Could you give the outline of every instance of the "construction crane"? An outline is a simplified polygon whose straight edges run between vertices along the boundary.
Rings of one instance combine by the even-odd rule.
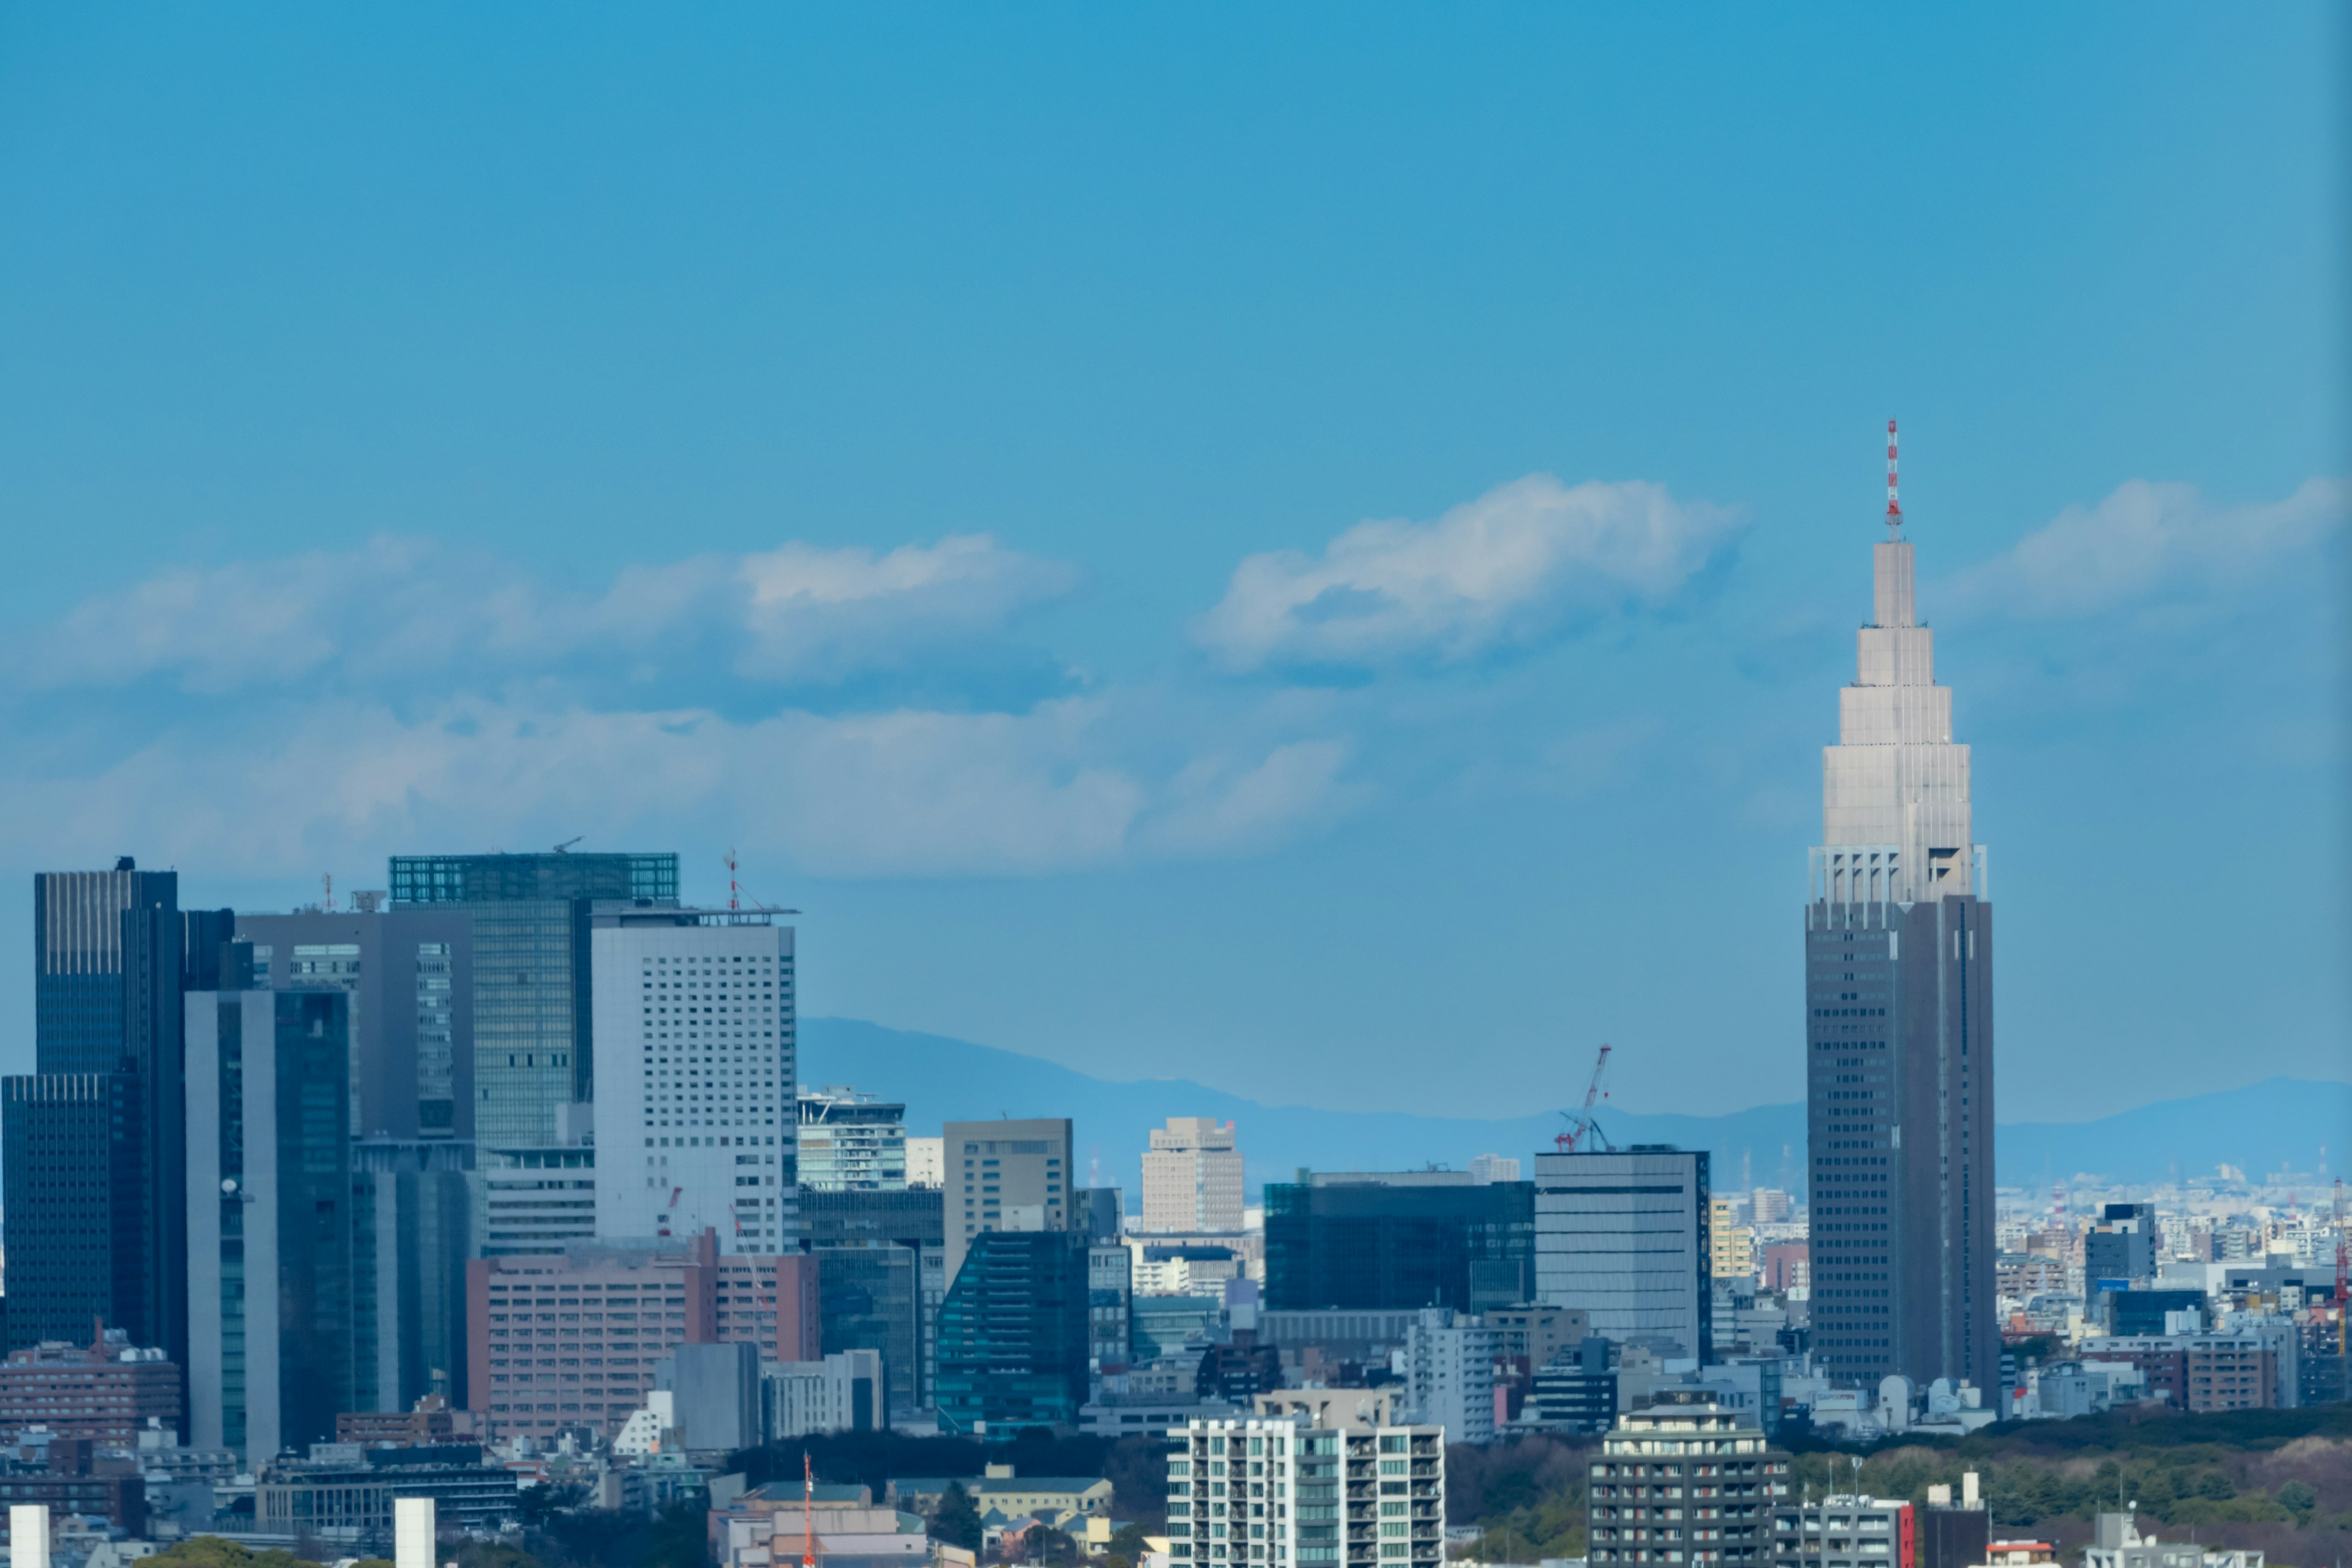
[[[1588,1138],[1598,1140],[1604,1150],[1614,1150],[1595,1121],[1593,1113],[1598,1099],[1605,1097],[1601,1086],[1612,1047],[1604,1043],[1600,1049],[1580,1110],[1576,1113],[1561,1112],[1569,1124],[1554,1141],[1559,1152],[1575,1152]]]
[[[815,1568],[816,1560],[814,1550],[814,1495],[813,1465],[811,1457],[804,1448],[803,1458],[804,1474],[804,1503],[803,1511],[804,1531],[803,1568]]]
[[[559,855],[567,853],[572,846],[583,841],[584,837],[584,835],[575,837],[552,847],[552,852]]]

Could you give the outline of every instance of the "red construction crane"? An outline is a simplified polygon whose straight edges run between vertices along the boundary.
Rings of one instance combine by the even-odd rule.
[[[814,1493],[813,1467],[810,1455],[804,1450],[803,1458],[804,1470],[804,1535],[803,1568],[815,1568],[815,1557],[814,1550]]]
[[[1605,1149],[1612,1147],[1594,1121],[1593,1112],[1597,1100],[1606,1097],[1601,1086],[1612,1047],[1604,1043],[1600,1048],[1596,1062],[1580,1110],[1575,1113],[1562,1112],[1570,1125],[1554,1140],[1559,1152],[1576,1152],[1581,1142],[1589,1137],[1598,1139]]]

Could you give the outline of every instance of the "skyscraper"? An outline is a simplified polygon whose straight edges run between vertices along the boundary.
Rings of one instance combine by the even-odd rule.
[[[598,1234],[610,1240],[682,1237],[715,1229],[721,1252],[773,1256],[797,1238],[796,1079],[793,931],[765,911],[709,910],[600,902],[593,911],[593,1017],[604,1044],[594,1079]]]
[[[389,866],[394,909],[444,905],[466,906],[472,918],[474,1068],[472,1089],[475,1140],[485,1152],[562,1143],[562,1107],[593,1098],[593,1037],[590,995],[590,907],[598,900],[676,905],[679,864],[675,854],[553,854],[395,856]]]
[[[36,1078],[9,1079],[5,1099],[8,1155],[5,1198],[11,1345],[83,1336],[99,1317],[183,1363],[187,1346],[180,1005],[195,946],[217,935],[225,916],[180,912],[175,872],[141,872],[127,856],[111,870],[35,875]]]
[[[1142,1229],[1152,1232],[1179,1233],[1239,1232],[1244,1226],[1244,1157],[1237,1148],[1234,1123],[1211,1118],[1180,1117],[1150,1132],[1150,1150],[1142,1157]]]
[[[951,1289],[976,1237],[998,1231],[1063,1231],[1070,1226],[1073,1207],[1071,1169],[1074,1131],[1068,1118],[944,1123],[943,1135],[946,1152],[945,1276]]]
[[[1840,692],[1840,742],[1823,751],[1823,842],[1812,850],[1806,940],[1812,1346],[1826,1372],[1865,1382],[1898,1373],[1922,1384],[1945,1376],[1994,1389],[2000,1374],[1994,1310],[1992,928],[1982,847],[1972,842],[1969,747],[1953,743],[1949,689],[1935,683],[1932,633],[1916,616],[1914,562],[1895,487],[1895,426],[1889,422],[1888,538],[1875,544],[1874,618],[1858,632],[1858,678]]]
[[[1621,1343],[1643,1343],[1668,1356],[1713,1360],[1710,1152],[1645,1145],[1627,1149],[1538,1152],[1534,1155],[1535,1300],[1586,1312],[1590,1332]]]

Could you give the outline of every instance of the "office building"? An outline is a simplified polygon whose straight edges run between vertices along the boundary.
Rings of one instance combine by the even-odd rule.
[[[1918,1559],[1917,1512],[1908,1501],[1848,1494],[1834,1494],[1820,1500],[1779,1500],[1771,1510],[1773,1524],[1770,1562],[1778,1568],[1885,1568]]]
[[[908,1186],[904,1104],[886,1102],[848,1087],[830,1087],[799,1094],[797,1139],[799,1182],[803,1190],[845,1191],[898,1191]]]
[[[9,1347],[82,1338],[99,1318],[181,1362],[187,1345],[181,1039],[181,1005],[188,975],[191,921],[207,940],[218,934],[219,916],[181,914],[175,872],[141,872],[127,856],[110,871],[39,873],[34,877],[35,1075],[6,1079],[5,1243],[9,1258]],[[14,1150],[37,1146],[44,1155],[25,1161]],[[53,1163],[60,1155],[80,1160],[69,1170]]]
[[[561,1108],[593,1098],[594,1045],[590,991],[591,909],[598,900],[660,906],[677,902],[678,864],[676,854],[555,854],[394,856],[389,864],[392,909],[459,908],[471,920],[474,1060],[471,1092],[475,1138],[485,1148],[518,1148],[558,1142]]]
[[[981,1231],[971,1237],[940,1311],[936,1400],[942,1434],[1000,1433],[1029,1426],[1076,1426],[1089,1393],[1089,1247],[1085,1235],[1058,1229]]]
[[[1307,1173],[1297,1183],[1267,1184],[1265,1189],[1265,1306],[1274,1312],[1333,1309],[1405,1310],[1434,1305],[1466,1313],[1534,1299],[1535,1186],[1526,1183],[1477,1183],[1465,1172],[1395,1173]]]
[[[187,1171],[191,1345],[188,1383],[194,1446],[233,1448],[256,1466],[288,1449],[333,1440],[337,1413],[352,1408],[355,1340],[347,999],[341,992],[190,992],[185,1021],[189,1140]]]
[[[654,1389],[656,1365],[682,1344],[742,1343],[771,1360],[803,1361],[818,1359],[817,1264],[810,1258],[721,1255],[715,1236],[707,1234],[655,1245],[578,1245],[562,1255],[473,1259],[468,1265],[469,1386],[486,1441],[518,1435],[551,1437],[559,1427],[586,1425],[613,1438]]]
[[[2123,1363],[2139,1369],[2149,1397],[2177,1409],[2195,1413],[2267,1408],[2279,1406],[2282,1383],[2277,1347],[2257,1332],[2191,1332],[2179,1334],[2095,1336],[2084,1340],[2077,1352],[2084,1363]]]
[[[767,1442],[835,1432],[879,1430],[887,1427],[881,1355],[873,1350],[855,1349],[829,1352],[816,1361],[769,1363],[761,1368]]]
[[[1492,1440],[1496,1430],[1495,1398],[1496,1363],[1504,1354],[1502,1331],[1444,1308],[1423,1308],[1407,1331],[1402,1362],[1409,1421],[1443,1428],[1447,1442],[1478,1444]]]
[[[108,1072],[14,1076],[0,1081],[0,1181],[5,1181],[6,1331],[12,1348],[87,1335],[94,1320],[130,1327],[149,1316],[150,1258],[143,1198],[143,1106],[136,1076]]]
[[[908,1186],[923,1188],[941,1188],[945,1185],[944,1137],[909,1137],[905,1140]]]
[[[802,1242],[817,1267],[820,1284],[822,1351],[826,1357],[852,1351],[873,1352],[882,1369],[884,1411],[893,1416],[929,1407],[935,1370],[938,1310],[944,1292],[938,1281],[944,1258],[943,1200],[938,1188],[887,1192],[802,1191]]]
[[[1539,1368],[1575,1349],[1590,1333],[1587,1316],[1582,1310],[1536,1304],[1516,1304],[1509,1307],[1489,1310],[1483,1314],[1484,1322],[1499,1334],[1498,1354],[1520,1363],[1523,1370]]]
[[[473,1254],[487,1258],[560,1255],[572,1247],[598,1239],[596,1153],[592,1135],[582,1135],[591,1107],[567,1107],[558,1123],[565,1129],[558,1142],[510,1147],[477,1145],[474,1154]]]
[[[1708,1152],[1638,1145],[1622,1151],[1538,1152],[1534,1157],[1535,1300],[1583,1310],[1591,1331],[1619,1344],[1641,1344],[1664,1356],[1709,1361],[1714,1353]]]
[[[1193,1420],[1170,1433],[1168,1468],[1170,1559],[1173,1564],[1264,1564],[1275,1568],[1313,1564],[1339,1568],[1438,1568],[1444,1562],[1445,1437],[1434,1426],[1348,1425],[1317,1427],[1290,1417]]]
[[[135,1347],[122,1330],[110,1330],[90,1343],[47,1342],[13,1352],[0,1366],[0,1437],[13,1438],[29,1427],[39,1426],[60,1437],[82,1439],[101,1447],[132,1447],[151,1418],[169,1428],[177,1423],[182,1406],[182,1370],[166,1360],[161,1349]]]
[[[2110,1203],[2104,1205],[2100,1217],[2084,1237],[2084,1277],[2095,1293],[2100,1281],[2138,1282],[2152,1279],[2158,1271],[2158,1223],[2154,1205],[2139,1203]]]
[[[1752,1283],[1758,1268],[1755,1231],[1737,1219],[1737,1205],[1734,1199],[1717,1196],[1710,1199],[1709,1220],[1710,1274],[1717,1280]]]
[[[254,1529],[278,1536],[334,1542],[381,1557],[394,1546],[397,1500],[431,1500],[435,1522],[443,1527],[487,1536],[514,1527],[519,1518],[520,1477],[501,1463],[487,1462],[481,1447],[469,1444],[385,1448],[338,1442],[320,1444],[300,1457],[287,1457],[271,1464],[256,1479]]]
[[[947,1153],[946,1271],[950,1289],[975,1237],[995,1231],[1062,1231],[1069,1224],[1073,1131],[1067,1118],[947,1122],[943,1136]]]
[[[1993,1174],[1993,931],[1982,847],[1973,844],[1969,748],[1952,742],[1950,690],[1935,683],[1933,634],[1916,615],[1913,550],[1893,494],[1891,456],[1887,539],[1874,545],[1874,618],[1858,632],[1858,679],[1840,690],[1839,743],[1823,750],[1823,842],[1813,850],[1805,923],[1811,1349],[1825,1373],[1868,1384],[1898,1373],[1923,1387],[1939,1377],[1997,1387]]]
[[[469,1140],[474,1136],[471,920],[463,909],[373,909],[237,915],[236,936],[250,945],[251,989],[338,990],[346,994],[352,1035],[350,1093],[355,1132],[362,1138],[400,1141]]]
[[[1490,1153],[1472,1157],[1466,1168],[1474,1180],[1483,1183],[1502,1182],[1518,1182],[1521,1178],[1521,1164],[1518,1159]]]
[[[1972,1470],[1962,1473],[1962,1499],[1955,1502],[1949,1484],[1930,1485],[1926,1508],[1915,1511],[1914,1525],[1917,1568],[1975,1568],[1989,1562],[1990,1538],[1989,1515],[1980,1495],[1978,1472]]]
[[[1619,1411],[1619,1381],[1612,1361],[1612,1343],[1595,1334],[1582,1339],[1570,1353],[1537,1368],[1532,1374],[1526,1413],[1548,1430],[1587,1436],[1607,1432],[1613,1425]]]
[[[1237,1147],[1234,1122],[1181,1116],[1150,1132],[1150,1149],[1142,1155],[1142,1210],[1139,1228],[1149,1232],[1201,1233],[1240,1232],[1244,1227],[1244,1158]]]
[[[1714,1563],[1762,1566],[1773,1557],[1770,1530],[1776,1509],[1789,1495],[1792,1464],[1789,1454],[1770,1448],[1760,1426],[1717,1403],[1707,1389],[1669,1387],[1656,1392],[1652,1405],[1622,1413],[1603,1440],[1601,1454],[1589,1463],[1587,1556],[1591,1568],[1622,1568],[1628,1564]]]
[[[796,1073],[793,931],[765,911],[709,910],[607,903],[592,911],[593,1018],[601,1046],[594,1084],[599,1234],[610,1241],[717,1233],[723,1251],[772,1255],[796,1240]]]
[[[354,1341],[351,1412],[408,1412],[431,1396],[465,1407],[467,1399],[465,1266],[472,1245],[473,1194],[468,1145],[445,1137],[405,1141],[362,1138],[351,1145]]]

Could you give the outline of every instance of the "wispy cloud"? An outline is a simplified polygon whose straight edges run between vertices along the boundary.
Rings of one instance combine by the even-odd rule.
[[[830,682],[1000,631],[1021,612],[1075,588],[1076,568],[1005,549],[988,535],[951,535],[932,545],[908,544],[884,552],[792,542],[761,553],[701,556],[624,569],[601,592],[573,593],[511,563],[416,539],[381,536],[352,551],[166,572],[80,604],[26,647],[19,678],[38,688],[111,686],[158,679],[199,693],[291,687],[330,677],[361,684],[456,670],[490,679],[603,663],[696,663],[761,683]]]
[[[898,710],[834,717],[793,710],[744,723],[705,710],[619,711],[535,707],[468,698],[418,717],[355,700],[286,700],[262,706],[233,729],[211,722],[175,727],[103,765],[61,773],[25,766],[0,772],[0,811],[43,825],[44,842],[99,855],[131,842],[160,861],[237,867],[243,875],[281,875],[434,843],[484,847],[537,843],[583,833],[601,843],[675,841],[684,823],[805,871],[838,875],[1024,875],[1246,852],[1323,825],[1341,808],[1339,747],[1321,742],[1211,740],[1190,762],[1156,768],[1127,753],[1110,699],[1060,699],[1013,714]]]
[[[1539,637],[1580,614],[1662,604],[1681,591],[1740,523],[1733,509],[1675,499],[1656,484],[1587,482],[1571,487],[1539,473],[1499,487],[1427,522],[1366,521],[1331,539],[1319,557],[1286,551],[1250,555],[1236,567],[1223,598],[1195,626],[1198,641],[1228,668],[1245,670],[1272,665],[1376,667],[1416,659],[1449,664]]]
[[[2128,480],[2092,507],[2071,507],[1998,557],[1959,573],[1936,590],[1936,598],[1958,611],[2035,618],[2088,616],[2160,602],[2225,597],[2270,576],[2284,563],[2310,552],[2343,531],[2352,512],[2352,489],[2340,479],[2311,479],[2282,500],[2233,506],[2216,504],[2191,484]]]

